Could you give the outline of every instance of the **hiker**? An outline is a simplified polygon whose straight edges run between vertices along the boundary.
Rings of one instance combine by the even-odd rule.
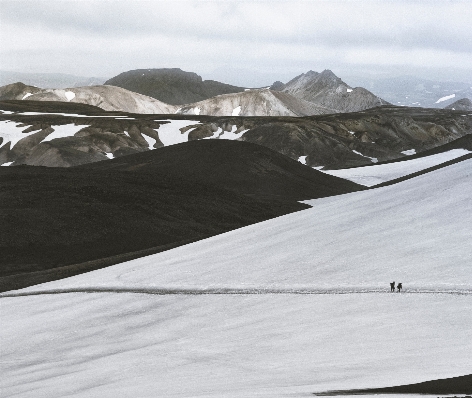
[[[390,283],[391,288],[391,292],[394,292],[395,290],[395,281]]]
[[[399,293],[401,291],[402,287],[402,283],[398,283],[397,288]]]

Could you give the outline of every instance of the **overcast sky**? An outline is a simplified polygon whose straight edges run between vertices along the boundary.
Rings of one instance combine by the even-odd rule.
[[[287,81],[298,74],[311,70],[320,71],[330,69],[342,78],[351,75],[416,75],[426,78],[472,82],[472,1],[368,1],[364,0],[350,1],[164,1],[42,1],[0,0],[0,69],[22,72],[57,72],[88,76],[110,77],[130,69],[175,67],[199,73],[205,79],[215,79],[246,86],[271,84],[274,80]]]

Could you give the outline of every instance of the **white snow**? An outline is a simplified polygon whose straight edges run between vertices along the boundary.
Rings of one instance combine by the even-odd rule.
[[[455,94],[451,94],[451,95],[446,96],[439,99],[434,103],[439,103],[450,99],[455,98]]]
[[[7,162],[0,165],[1,166],[10,166],[13,162],[12,160],[11,162]]]
[[[299,162],[305,165],[306,165],[306,160],[307,156],[300,156],[298,159]]]
[[[363,157],[371,159],[371,160],[373,163],[377,163],[379,159],[371,157],[364,155],[361,153],[355,150],[353,150],[353,152]]]
[[[200,107],[195,107],[193,110],[195,115],[200,115],[201,109]]]
[[[214,139],[218,138],[221,132],[222,132],[222,128],[218,126],[217,131],[213,132],[213,135],[210,137],[205,137],[202,139]]]
[[[6,115],[10,115],[15,113],[13,111],[1,110],[0,108],[0,114]]]
[[[241,106],[237,106],[239,107],[234,108],[232,112],[232,116],[239,116],[239,115],[241,111]]]
[[[325,390],[390,386],[469,374],[472,341],[472,282],[471,265],[472,217],[472,160],[468,160],[392,186],[310,201],[313,208],[273,219],[164,252],[62,280],[23,289],[23,293],[62,289],[126,289],[122,292],[74,293],[1,298],[2,392],[4,396],[39,397],[104,397],[131,396],[142,397],[271,398],[304,397]],[[246,290],[256,294],[190,294],[225,288]],[[386,293],[392,280],[404,283],[405,293]],[[145,294],[159,289],[180,289],[180,294],[161,295]],[[324,294],[297,294],[303,289]]]
[[[54,132],[50,134],[44,139],[40,142],[45,142],[53,140],[53,139],[62,138],[73,136],[79,131],[83,128],[88,127],[90,126],[88,125],[76,125],[72,123],[71,124],[61,125],[55,125],[51,126],[54,130]]]
[[[315,166],[311,168],[313,168],[313,169],[317,170],[321,170],[325,167],[323,166]]]
[[[238,127],[234,125],[233,125],[231,131],[225,131],[217,138],[231,140],[236,140],[242,137],[249,129],[247,129],[243,130],[238,133],[235,133]]]
[[[33,131],[28,133],[21,132],[25,130],[30,126],[19,126],[22,124],[15,122],[2,120],[4,121],[0,121],[0,138],[3,138],[3,140],[0,144],[0,148],[10,143],[10,150],[22,139],[38,132],[38,130]]]
[[[156,139],[153,138],[145,134],[142,134],[142,136],[147,142],[149,146],[149,149],[152,150],[154,149],[154,144],[156,143]]]
[[[70,102],[71,100],[75,98],[75,93],[71,91],[65,91],[65,95],[66,99]]]
[[[159,136],[160,141],[166,146],[172,145],[188,141],[188,137],[189,133],[194,129],[192,128],[188,129],[184,134],[179,130],[188,126],[201,124],[197,121],[187,120],[167,120],[168,123],[164,123],[160,125],[159,129],[155,129]]]
[[[114,157],[113,153],[109,152],[104,153],[106,154],[106,155],[109,159],[113,159]]]
[[[355,135],[355,132],[354,131],[350,131],[348,132],[352,135]]]
[[[348,88],[347,89],[347,93],[349,93],[353,91],[352,89]]]
[[[414,155],[416,154],[416,150],[414,149],[411,149],[403,151],[401,153],[409,156]]]
[[[464,155],[471,152],[464,149],[455,149],[446,152],[416,159],[412,159],[399,162],[363,167],[335,170],[324,170],[325,173],[350,180],[359,184],[367,186],[372,186],[401,177],[410,174],[435,166]]]
[[[33,94],[28,92],[28,93],[25,94],[22,98],[22,100],[24,100],[30,96],[34,95]]]

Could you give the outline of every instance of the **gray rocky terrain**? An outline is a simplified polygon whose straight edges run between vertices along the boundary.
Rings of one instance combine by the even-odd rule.
[[[109,159],[184,142],[205,139],[226,139],[244,141],[265,146],[309,166],[330,169],[358,166],[407,157],[409,153],[418,153],[447,143],[472,132],[472,113],[437,109],[408,108],[385,106],[355,113],[322,115],[307,117],[257,117],[233,116],[213,117],[201,115],[150,115],[107,112],[95,107],[69,102],[5,101],[0,103],[0,164],[14,166],[23,164],[66,167]]]
[[[266,89],[251,89],[240,93],[221,95],[202,101],[180,107],[177,111],[178,114],[195,115],[226,116],[306,116],[333,113],[337,112],[336,110],[327,108],[302,99],[299,99],[289,94]]]
[[[462,111],[472,111],[472,101],[468,98],[463,98],[461,99],[456,101],[449,105],[444,108],[447,109]]]
[[[183,71],[177,68],[167,69],[141,69],[128,71],[120,74],[106,81],[105,84],[121,87],[159,100],[172,105],[181,105],[201,101],[218,95],[245,91],[243,87],[239,87],[211,80],[203,80],[197,73]]]
[[[52,101],[67,102],[87,104],[99,107],[104,110],[109,111],[121,111],[135,113],[143,113],[158,114],[175,113],[177,108],[152,98],[118,87],[104,85],[79,87],[60,89],[43,89],[36,87],[24,85],[23,83],[20,82],[0,87],[0,100]]]
[[[299,75],[285,84],[278,81],[271,86],[271,89],[284,92],[292,95],[297,98],[312,102],[327,108],[332,109],[338,112],[353,112],[388,104],[388,103],[362,87],[353,88],[345,83],[330,70],[325,70],[320,73],[312,71]]]

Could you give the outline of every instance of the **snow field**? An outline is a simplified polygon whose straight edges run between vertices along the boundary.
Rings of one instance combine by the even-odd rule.
[[[10,150],[22,139],[38,132],[39,130],[34,131],[27,133],[21,132],[25,130],[30,126],[21,126],[20,127],[21,123],[10,121],[0,121],[0,138],[3,138],[3,140],[0,144],[0,148],[10,143]]]
[[[12,298],[1,298],[2,326],[0,336],[2,342],[1,387],[4,396],[39,397],[117,397],[121,396],[158,397],[300,397],[327,390],[391,386],[470,373],[470,360],[467,355],[472,349],[472,324],[465,315],[472,311],[471,297],[443,295],[415,296],[407,294],[324,296],[266,295],[258,296],[153,296],[138,294],[77,294]]]
[[[167,123],[161,124],[159,128],[154,130],[158,133],[160,141],[166,146],[172,145],[188,141],[188,134],[194,129],[189,129],[184,133],[181,132],[180,129],[193,125],[201,124],[199,121],[185,120],[166,120]]]
[[[378,161],[378,159],[376,158],[374,158],[364,155],[361,153],[355,150],[351,151],[363,157],[370,159],[373,163],[377,163]]]
[[[39,292],[52,289],[103,287],[142,288],[258,288],[262,294],[156,295],[140,293],[73,293],[0,298],[2,356],[0,389],[5,396],[38,397],[115,397],[119,396],[235,398],[258,397],[306,397],[325,390],[382,387],[469,374],[472,345],[472,266],[472,220],[472,159],[388,187],[308,201],[312,208],[249,226],[171,250],[69,278],[23,289],[17,292]],[[335,294],[354,287],[389,289],[388,282],[403,282],[405,293]],[[289,290],[304,287],[326,289],[326,294],[290,294]],[[286,288],[288,293],[264,294],[263,288]],[[412,289],[446,291],[450,293],[407,293]],[[461,296],[453,291],[470,292]]]
[[[406,150],[401,152],[401,153],[406,155],[409,156],[414,155],[416,154],[416,150],[414,148],[412,149]]]
[[[69,103],[72,99],[74,99],[76,95],[75,94],[74,92],[70,91],[65,91],[64,95]]]
[[[45,142],[50,141],[57,138],[63,138],[73,136],[79,131],[83,128],[88,127],[90,126],[88,125],[76,125],[72,123],[71,124],[61,125],[55,125],[51,126],[54,130],[54,132],[50,134],[44,139],[40,142]]]
[[[156,142],[157,141],[153,138],[143,133],[142,132],[141,136],[145,139],[149,146],[149,150],[151,150],[155,149],[154,146],[154,145]]]
[[[347,179],[356,183],[369,187],[420,171],[429,168],[465,155],[471,152],[465,149],[454,149],[449,151],[416,159],[412,159],[399,162],[372,166],[335,170],[324,170],[322,172],[335,176]],[[414,154],[413,149],[402,152],[408,155]],[[409,152],[408,154],[404,152]]]
[[[1,166],[9,166],[14,162],[7,162],[0,165]]]

